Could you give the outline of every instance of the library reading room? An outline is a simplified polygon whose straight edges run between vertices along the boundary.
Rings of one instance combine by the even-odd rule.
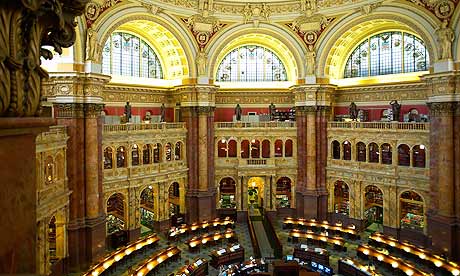
[[[0,0],[0,265],[0,275],[39,276],[334,276],[460,276],[460,0]]]

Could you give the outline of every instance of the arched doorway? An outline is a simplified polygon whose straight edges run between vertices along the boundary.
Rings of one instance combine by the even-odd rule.
[[[140,197],[140,221],[141,225],[148,228],[148,229],[153,230],[154,228],[154,195],[152,186],[149,186],[142,191]],[[149,231],[146,229],[142,229],[140,230],[145,230]]]
[[[366,226],[374,230],[378,230],[379,225],[383,225],[383,193],[379,187],[372,185],[370,185],[365,188],[364,209],[364,216],[363,216],[366,221]]]
[[[125,226],[125,215],[124,196],[120,193],[116,193],[109,197],[107,201],[107,234],[110,235],[124,230]]]
[[[282,177],[277,181],[276,186],[276,208],[290,208],[291,206],[291,188],[292,182],[291,184],[291,179],[287,177]]]
[[[264,182],[263,178],[259,177],[251,177],[248,181],[248,205],[250,209],[263,208],[264,206]]]
[[[49,262],[52,266],[58,259],[57,252],[57,235],[56,220],[55,216],[53,216],[50,221],[48,227],[48,246],[49,258]]]
[[[171,220],[171,224],[174,226],[178,226],[184,222],[184,218],[180,213],[180,186],[178,182],[173,182],[170,186],[168,192],[168,200],[169,216]]]
[[[219,208],[226,209],[232,209],[236,208],[236,202],[235,198],[236,192],[236,184],[234,179],[230,177],[225,177],[220,181],[219,186],[219,205],[218,203]]]
[[[417,193],[413,191],[406,191],[401,194],[400,199],[400,228],[407,228],[420,231],[423,231],[425,225],[424,212],[424,205],[423,198]]]
[[[350,199],[349,192],[349,188],[347,184],[343,181],[339,180],[335,182],[334,187],[334,212],[337,214],[342,214],[348,216],[349,214],[349,197]]]

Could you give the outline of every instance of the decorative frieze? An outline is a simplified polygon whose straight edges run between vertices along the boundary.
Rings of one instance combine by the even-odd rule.
[[[458,102],[433,102],[428,104],[430,112],[430,116],[434,117],[447,116],[452,116],[459,113],[460,106]]]
[[[78,103],[59,103],[54,105],[56,113],[56,118],[96,118],[100,116],[104,105],[100,104]]]

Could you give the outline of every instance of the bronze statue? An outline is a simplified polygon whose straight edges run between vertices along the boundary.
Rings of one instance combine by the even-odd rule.
[[[242,109],[238,103],[235,108],[235,112],[236,118],[237,121],[241,121],[242,111]]]
[[[163,102],[160,108],[160,122],[165,122],[165,105]]]
[[[351,119],[356,120],[358,116],[358,110],[356,104],[353,102],[352,102],[349,107],[349,115]]]
[[[129,122],[131,118],[131,107],[129,103],[130,102],[126,102],[126,104],[124,108],[124,114],[126,115],[126,119],[128,123]]]
[[[269,110],[270,120],[274,120],[274,119],[276,115],[276,107],[272,102],[269,106]]]
[[[398,103],[397,100],[392,100],[389,104],[391,105],[392,109],[392,120],[395,121],[399,121],[400,114],[401,104]]]

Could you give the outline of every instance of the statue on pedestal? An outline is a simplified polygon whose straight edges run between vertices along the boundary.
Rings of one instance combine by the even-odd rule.
[[[165,105],[163,102],[160,108],[160,122],[165,122]]]
[[[349,115],[351,119],[356,120],[358,116],[358,110],[356,104],[353,102],[352,102],[349,107]]]
[[[129,122],[131,118],[131,107],[129,103],[130,102],[126,102],[126,104],[124,108],[124,113],[126,117],[126,121]]]
[[[400,114],[401,104],[398,103],[397,100],[392,100],[389,104],[391,105],[392,111],[392,120],[395,121],[399,121]]]
[[[439,58],[440,60],[447,59],[451,59],[452,57],[452,43],[455,39],[455,35],[453,31],[450,27],[446,26],[448,25],[448,20],[444,20],[441,26],[441,27],[436,30],[437,40],[439,44]]]
[[[242,109],[238,103],[235,108],[236,121],[241,121],[242,111]]]

